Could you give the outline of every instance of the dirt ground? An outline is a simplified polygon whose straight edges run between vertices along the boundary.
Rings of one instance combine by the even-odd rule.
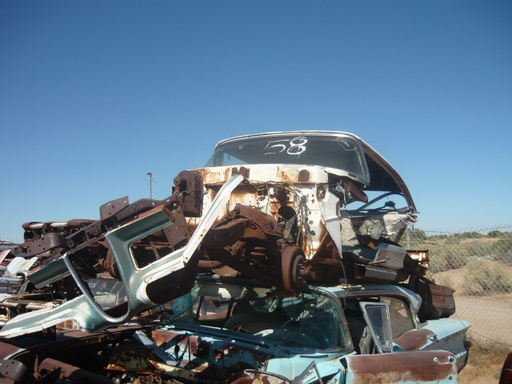
[[[470,321],[472,325],[470,329],[472,333],[476,334],[484,338],[512,347],[512,294],[487,297],[470,297],[456,294],[455,298],[456,302],[456,312],[455,317]]]
[[[457,313],[451,317],[467,320],[472,324],[469,333],[469,338],[473,345],[469,348],[469,359],[468,364],[462,372],[459,378],[459,383],[485,384],[498,382],[500,372],[506,356],[512,349],[512,295],[503,295],[486,298],[470,297],[456,294]],[[486,345],[483,349],[480,344]]]
[[[456,313],[451,317],[469,321],[471,325],[468,335],[473,345],[469,350],[469,359],[468,364],[459,377],[459,383],[485,384],[498,382],[502,365],[508,353],[512,351],[512,294],[504,294],[488,296],[468,296],[463,294],[461,287],[465,271],[463,269],[441,273],[435,279],[442,284],[449,280],[451,287],[455,289]]]

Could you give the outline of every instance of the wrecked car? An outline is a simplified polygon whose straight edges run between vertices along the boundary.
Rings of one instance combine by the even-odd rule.
[[[429,251],[404,249],[399,243],[408,225],[415,223],[417,212],[410,192],[399,174],[381,155],[354,134],[326,131],[299,131],[242,136],[220,142],[204,168],[181,171],[174,180],[173,195],[163,200],[143,199],[131,204],[125,197],[100,206],[100,220],[24,224],[27,256],[37,260],[27,273],[19,277],[19,289],[2,298],[4,322],[0,333],[4,378],[16,382],[29,379],[35,382],[73,382],[75,376],[110,382],[325,382],[336,383],[364,381],[376,376],[383,382],[446,382],[455,380],[467,359],[464,337],[470,323],[448,318],[456,311],[452,291],[425,278]]]
[[[444,350],[445,341],[436,339],[442,329],[432,324],[418,324],[415,314],[419,301],[418,296],[402,287],[385,284],[322,286],[306,286],[298,295],[280,295],[276,288],[258,285],[252,280],[203,275],[198,278],[190,292],[133,324],[111,328],[106,332],[87,333],[82,330],[70,330],[51,333],[28,335],[0,342],[3,364],[9,364],[6,370],[13,382],[47,382],[51,377],[73,382],[79,378],[88,382],[175,382],[191,383],[196,382],[235,383],[264,381],[269,383],[314,382],[368,382],[377,376],[381,382],[408,382],[412,376],[415,382],[449,382],[455,380],[460,367],[457,357],[465,353],[462,342],[464,332],[450,335],[452,349],[458,348],[459,354]],[[36,381],[28,368],[36,367]]]

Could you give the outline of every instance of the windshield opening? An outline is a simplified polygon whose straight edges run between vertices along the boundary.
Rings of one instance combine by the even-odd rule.
[[[350,209],[342,209],[347,212],[348,216],[355,215],[385,213],[391,212],[404,213],[412,213],[414,210],[406,199],[403,194],[399,192],[377,191],[365,190],[365,194],[369,197],[367,202],[361,201],[355,201],[350,205]]]
[[[274,342],[294,347],[320,349],[338,349],[347,347],[347,336],[343,327],[343,321],[339,317],[335,299],[321,294],[315,291],[302,293],[293,297],[278,297],[273,289],[238,285],[232,286],[212,284],[202,282],[197,285],[192,292],[176,300],[173,305],[174,320],[183,320],[197,324],[250,334]]]
[[[349,136],[297,135],[279,135],[277,136],[256,137],[229,141],[218,145],[213,155],[207,163],[205,167],[253,164],[279,164],[314,165],[343,170],[364,180],[368,180],[368,171],[362,150],[358,142]]]

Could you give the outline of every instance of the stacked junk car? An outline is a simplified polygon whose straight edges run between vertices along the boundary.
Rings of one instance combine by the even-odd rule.
[[[204,168],[185,170],[176,175],[170,197],[161,200],[143,199],[131,203],[126,196],[103,204],[97,220],[76,219],[57,222],[30,222],[23,225],[25,244],[3,249],[0,283],[0,383],[232,383],[237,384],[260,383],[454,383],[467,361],[465,338],[470,323],[450,317],[456,311],[452,290],[427,279],[428,250],[406,249],[406,229],[417,221],[416,205],[402,177],[376,150],[354,134],[328,131],[290,131],[241,136],[219,142]]]

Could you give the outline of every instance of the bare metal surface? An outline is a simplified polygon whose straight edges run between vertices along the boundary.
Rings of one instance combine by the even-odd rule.
[[[431,352],[403,353],[352,356],[347,358],[347,370],[350,376],[352,384],[418,382],[441,382],[444,380],[448,382],[453,381],[457,376],[457,369],[453,355],[445,351],[435,351]]]

